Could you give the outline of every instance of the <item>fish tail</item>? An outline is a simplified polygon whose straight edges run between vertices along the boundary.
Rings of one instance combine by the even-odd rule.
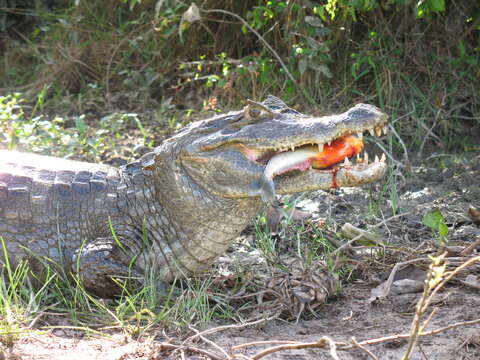
[[[250,184],[248,194],[250,196],[256,196],[260,194],[264,202],[269,204],[274,203],[276,199],[275,194],[275,187],[273,179],[263,174],[260,179]]]
[[[274,203],[276,199],[275,188],[273,178],[265,176],[263,173],[259,181],[260,184],[262,200],[267,203]]]

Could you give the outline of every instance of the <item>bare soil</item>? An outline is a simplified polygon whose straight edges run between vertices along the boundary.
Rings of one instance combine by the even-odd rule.
[[[351,341],[352,337],[360,341],[409,332],[420,293],[408,293],[400,295],[390,295],[381,301],[369,302],[370,292],[386,276],[371,271],[345,285],[341,296],[331,299],[317,311],[318,316],[312,319],[296,321],[274,320],[258,325],[220,330],[204,336],[231,355],[231,346],[259,341],[290,340],[313,343],[325,335],[335,341]],[[441,210],[449,227],[449,245],[466,246],[480,237],[480,229],[465,216],[469,205],[480,207],[480,155],[471,152],[463,158],[450,154],[432,154],[426,164],[413,167],[412,175],[398,179],[398,208],[396,214],[404,214],[385,223],[379,230],[384,242],[412,249],[433,245],[435,237],[431,230],[422,225],[422,215],[435,208]],[[184,334],[171,334],[172,338],[167,339],[160,328],[139,339],[133,339],[121,334],[115,334],[103,337],[86,335],[82,332],[71,330],[56,329],[26,334],[2,354],[5,359],[110,359],[115,360],[138,359],[209,359],[206,355],[185,349],[181,351],[163,346],[164,342],[179,344],[194,332],[188,331]],[[435,360],[480,359],[480,325],[459,327],[430,336],[422,337],[411,358]],[[328,214],[339,224],[349,222],[358,227],[363,227],[369,217],[369,202],[365,190],[340,190],[335,194],[316,192],[300,203],[302,209],[311,212],[314,218],[323,217]],[[480,315],[480,290],[453,283],[446,286],[437,296],[432,306],[436,311],[426,331],[446,326],[454,323],[478,319]],[[406,340],[399,339],[365,347],[379,359],[400,359],[406,348]],[[295,349],[272,353],[265,359],[333,359],[327,349]],[[373,359],[364,349],[337,352],[340,359]],[[225,358],[219,349],[198,339],[187,345],[217,354],[218,358]],[[387,197],[380,206],[378,219],[387,219],[392,216],[391,205],[392,197]],[[272,345],[243,347],[235,353],[251,356]],[[480,275],[478,269],[460,275]],[[211,324],[212,328],[225,324]]]

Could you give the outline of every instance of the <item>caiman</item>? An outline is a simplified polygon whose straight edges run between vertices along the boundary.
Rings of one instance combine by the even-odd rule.
[[[0,233],[5,249],[0,257],[1,262],[13,266],[27,260],[34,269],[48,265],[79,276],[88,290],[100,296],[111,297],[119,291],[117,278],[132,276],[142,277],[151,268],[163,282],[206,270],[227,248],[263,206],[262,192],[257,189],[271,158],[281,163],[280,153],[295,152],[314,144],[320,152],[334,141],[353,136],[361,140],[364,132],[379,136],[386,131],[387,115],[372,105],[358,104],[342,114],[320,117],[306,116],[290,108],[278,98],[271,96],[261,103],[250,101],[243,109],[192,123],[137,160],[119,168],[4,150],[0,151]],[[271,176],[276,194],[288,194],[310,190],[357,186],[375,181],[383,176],[387,166],[383,158],[368,162],[366,153],[356,164],[345,157],[345,161],[320,170],[304,164]]]

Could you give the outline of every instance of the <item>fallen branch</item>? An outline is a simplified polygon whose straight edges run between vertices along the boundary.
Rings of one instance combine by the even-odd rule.
[[[356,341],[355,337],[352,337],[351,339],[352,343],[365,352],[369,356],[373,359],[375,360],[379,360],[378,359],[373,353],[363,346]]]

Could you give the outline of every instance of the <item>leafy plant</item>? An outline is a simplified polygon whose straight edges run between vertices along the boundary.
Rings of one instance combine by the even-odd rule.
[[[443,12],[446,10],[445,5],[445,0],[422,0],[417,2],[416,7],[416,14],[417,18],[432,17],[430,16],[434,13],[438,13]]]
[[[441,212],[437,209],[436,209],[428,213],[423,216],[422,223],[437,233],[439,240],[441,244],[447,244],[447,237],[449,229],[445,222],[445,220]]]

